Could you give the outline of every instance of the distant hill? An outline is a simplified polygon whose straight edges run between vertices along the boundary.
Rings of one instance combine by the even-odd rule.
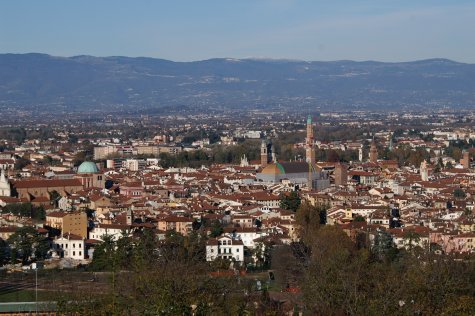
[[[323,62],[312,62],[285,60],[245,59],[214,59],[192,62],[174,62],[162,59],[144,58],[76,56],[68,58],[32,53],[28,54],[0,54],[0,104],[29,108],[79,110],[105,108],[123,108],[151,110],[167,107],[176,108],[182,106],[196,109],[224,107],[271,108],[277,107],[335,109],[383,109],[392,110],[422,107],[475,107],[475,65],[460,63],[444,59],[433,59],[411,62],[388,63],[369,61],[363,62],[345,61]]]

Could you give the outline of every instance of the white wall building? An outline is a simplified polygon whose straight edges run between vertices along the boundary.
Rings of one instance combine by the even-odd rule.
[[[268,235],[266,232],[260,231],[255,230],[257,229],[252,228],[250,229],[241,229],[235,232],[229,233],[225,235],[228,237],[236,239],[234,240],[238,240],[242,241],[243,245],[248,248],[252,249],[256,247],[256,244],[254,240]]]
[[[85,242],[83,238],[79,236],[71,234],[66,234],[54,240],[52,246],[53,250],[57,252],[61,257],[79,260],[83,260],[85,257]]]
[[[227,259],[238,262],[244,262],[244,243],[240,240],[234,240],[227,236],[223,236],[216,238],[212,238],[207,241],[206,248],[206,261],[214,261],[217,257]]]
[[[96,226],[89,232],[89,235],[90,239],[100,240],[103,241],[102,236],[107,235],[111,236],[114,241],[116,241],[123,236],[123,231],[125,231],[127,235],[128,234],[130,233],[130,226],[128,225],[112,224],[100,224]]]

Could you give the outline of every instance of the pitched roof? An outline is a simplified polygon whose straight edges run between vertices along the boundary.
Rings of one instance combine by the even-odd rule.
[[[81,186],[81,182],[77,179],[54,179],[52,180],[40,179],[38,180],[21,180],[14,183],[15,188],[19,189],[28,188],[39,188],[58,187]]]

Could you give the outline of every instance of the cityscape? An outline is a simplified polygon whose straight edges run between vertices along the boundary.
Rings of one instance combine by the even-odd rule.
[[[307,115],[258,111],[231,112],[217,115],[113,116],[94,117],[86,113],[45,125],[46,117],[25,117],[26,126],[2,124],[0,166],[2,170],[0,185],[2,264],[7,274],[3,282],[13,294],[20,288],[29,293],[35,283],[15,283],[15,271],[27,271],[40,262],[40,295],[59,295],[50,290],[48,270],[75,271],[58,273],[53,279],[59,288],[68,286],[64,279],[71,272],[80,284],[86,278],[94,281],[81,286],[81,290],[110,289],[106,274],[128,269],[129,254],[118,254],[120,247],[138,247],[145,237],[155,239],[157,251],[181,251],[200,263],[205,275],[242,280],[255,291],[266,289],[270,299],[281,312],[302,308],[302,289],[304,282],[300,273],[287,271],[288,258],[278,262],[281,253],[301,246],[305,235],[318,233],[303,231],[323,226],[335,228],[332,238],[346,238],[358,248],[373,252],[373,256],[408,256],[446,258],[470,262],[475,243],[473,147],[475,135],[472,124],[473,113],[442,111],[433,114],[419,113],[330,112]],[[317,213],[317,219],[299,217],[305,210]],[[157,263],[166,259],[157,253]],[[71,295],[79,295],[78,291],[70,289]],[[195,242],[191,250],[186,247]],[[108,254],[107,249],[118,253]]]
[[[206,0],[200,5],[188,1],[187,11],[177,4],[137,4],[125,0],[123,8],[97,3],[91,13],[85,4],[73,2],[63,7],[48,1],[41,5],[31,2],[27,11],[14,4],[2,4],[11,14],[0,13],[0,23],[18,27],[0,34],[6,45],[0,49],[0,315],[475,315],[475,72],[474,47],[467,44],[474,6],[458,0],[454,4],[366,2],[360,6],[346,1],[347,9],[320,1],[271,1],[218,4]],[[22,14],[31,19],[26,31],[14,17]],[[109,22],[110,26],[82,20],[88,14]],[[447,21],[447,30],[436,36],[440,21]],[[428,26],[434,27],[432,35],[419,42]],[[448,17],[457,12],[459,23]],[[390,30],[399,30],[409,41]]]

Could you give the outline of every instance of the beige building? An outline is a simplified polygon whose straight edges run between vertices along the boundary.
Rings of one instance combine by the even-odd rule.
[[[192,225],[193,221],[191,218],[175,216],[169,216],[167,217],[159,220],[157,224],[157,228],[162,231],[166,231],[173,230],[185,236],[192,230]]]
[[[46,217],[46,225],[57,229],[61,230],[62,234],[66,234],[67,233],[79,236],[83,238],[87,238],[87,216],[85,212],[65,212],[56,211],[49,213]]]
[[[94,160],[101,160],[107,158],[109,155],[117,153],[117,148],[114,146],[102,146],[100,147],[94,147]]]
[[[339,163],[335,167],[334,175],[335,185],[347,185],[348,175],[347,169],[348,171],[347,165]]]
[[[103,196],[95,196],[90,198],[90,207],[91,209],[96,211],[96,215],[102,214],[108,212],[113,205],[113,204],[110,199],[110,198]]]

